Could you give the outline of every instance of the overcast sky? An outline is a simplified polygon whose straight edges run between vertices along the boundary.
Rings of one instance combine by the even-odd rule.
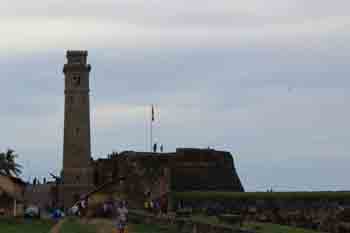
[[[0,150],[13,147],[20,156],[20,162],[25,166],[24,177],[44,176],[51,172],[58,174],[61,169],[63,132],[64,88],[62,69],[67,49],[83,49],[89,51],[88,62],[92,65],[91,78],[91,101],[92,151],[94,158],[103,157],[111,151],[135,150],[142,151],[149,149],[149,104],[156,104],[160,112],[155,127],[155,136],[159,143],[163,143],[166,151],[174,151],[176,147],[209,147],[232,152],[240,178],[247,190],[265,190],[272,187],[276,190],[350,190],[349,180],[350,120],[350,42],[350,0],[271,0],[267,1],[255,0],[236,1],[232,0],[207,1],[203,0],[91,0],[77,1],[38,0],[34,1],[0,0]]]

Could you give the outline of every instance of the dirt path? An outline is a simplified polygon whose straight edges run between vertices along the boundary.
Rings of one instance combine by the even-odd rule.
[[[92,219],[87,222],[89,224],[91,224],[97,226],[97,233],[118,233],[114,224],[112,220],[102,219]],[[127,232],[125,233],[131,233],[129,232],[131,231]]]
[[[82,224],[88,224],[95,225],[97,229],[97,233],[118,233],[117,229],[116,228],[113,223],[113,221],[104,219],[81,219],[80,222]],[[50,233],[59,233],[61,227],[64,221],[63,219],[53,226],[53,227],[50,231]],[[131,233],[130,229],[130,225],[125,233]]]
[[[102,220],[98,223],[97,232],[98,233],[118,233],[117,229],[116,229],[115,225],[112,221],[108,220]],[[125,231],[125,233],[131,233],[130,230],[130,225]]]
[[[61,220],[57,223],[56,223],[50,231],[50,233],[59,233],[61,227],[64,221],[65,220]]]

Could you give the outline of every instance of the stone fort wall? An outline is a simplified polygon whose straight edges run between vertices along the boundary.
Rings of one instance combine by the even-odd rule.
[[[102,159],[95,161],[95,168],[94,179],[96,187],[114,178],[124,176],[128,177],[136,169],[138,173],[145,173],[141,175],[156,176],[151,178],[161,177],[167,169],[170,173],[170,187],[172,191],[205,190],[235,191],[239,192],[244,190],[235,168],[233,158],[229,152],[219,151],[207,149],[180,148],[174,153],[156,153],[128,151],[117,154],[113,154],[109,159]]]
[[[198,193],[179,193],[174,195],[173,206],[175,210],[179,207],[191,209],[195,212],[205,214],[213,215],[226,213],[229,214],[240,214],[245,221],[274,223],[277,224],[293,226],[312,229],[323,232],[336,233],[345,233],[350,232],[350,192],[293,192],[277,193],[273,192],[263,193],[245,193],[239,194],[235,193],[229,194],[222,193],[204,194]]]
[[[115,182],[104,190],[105,193],[120,193],[120,196],[127,196],[129,200],[137,203],[141,206],[146,199],[156,199],[175,191],[213,190],[222,191],[231,191],[240,192],[244,191],[243,187],[237,174],[234,165],[233,158],[229,152],[219,151],[208,149],[192,149],[182,148],[173,153],[157,153],[128,151],[118,154],[114,153],[107,159],[100,159],[94,162],[94,182],[96,187],[120,178],[125,177],[124,182]]]

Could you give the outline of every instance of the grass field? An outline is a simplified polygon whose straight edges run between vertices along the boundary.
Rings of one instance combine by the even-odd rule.
[[[3,233],[45,233],[49,232],[49,231],[53,225],[52,221],[36,220],[15,219],[0,219],[0,232]]]
[[[245,224],[243,228],[252,230],[258,233],[320,233],[315,231],[305,229],[297,228],[286,226],[279,225],[275,224],[259,223],[251,223],[249,224]]]
[[[96,233],[96,225],[90,224],[83,224],[76,219],[74,218],[67,218],[62,225],[60,229],[60,233]]]
[[[245,224],[242,228],[252,230],[257,233],[320,233],[315,231],[298,228],[291,227],[287,226],[283,226],[275,224],[257,223],[252,223],[248,224]],[[147,224],[135,224],[130,226],[130,231],[128,232],[137,233],[175,233],[177,232],[175,228],[173,227],[160,226]]]
[[[60,229],[60,233],[101,233],[99,232],[107,233],[105,232],[112,233],[117,233],[116,229],[113,224],[113,222],[109,220],[99,219],[90,220],[88,224],[84,224],[79,220],[74,218],[66,219]],[[129,224],[126,233],[177,233],[174,226],[163,226],[151,224]]]
[[[177,233],[176,228],[175,226],[162,226],[151,224],[131,224],[129,227],[129,233]]]
[[[0,233],[48,233],[54,224],[51,221],[37,220],[9,219],[0,219]],[[115,232],[110,222],[106,220],[93,220],[90,224],[85,224],[76,219],[67,218],[64,222],[59,232],[60,233],[90,233],[109,232],[113,233]],[[250,229],[258,233],[318,233],[315,231],[273,224],[261,223],[250,223],[248,224],[244,224],[243,229]],[[128,233],[177,233],[175,225],[171,226],[163,226],[151,224],[132,224],[128,226]],[[217,219],[200,217],[198,217],[194,220],[204,221],[208,223],[217,224],[219,223]]]

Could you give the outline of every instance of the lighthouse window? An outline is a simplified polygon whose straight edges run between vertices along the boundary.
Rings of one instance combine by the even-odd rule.
[[[73,76],[73,83],[75,86],[79,86],[80,84],[80,77],[78,76]]]
[[[69,100],[70,104],[73,104],[74,102],[74,97],[73,96],[69,96]]]
[[[80,128],[76,128],[75,131],[75,135],[78,136],[79,136],[80,132]]]

